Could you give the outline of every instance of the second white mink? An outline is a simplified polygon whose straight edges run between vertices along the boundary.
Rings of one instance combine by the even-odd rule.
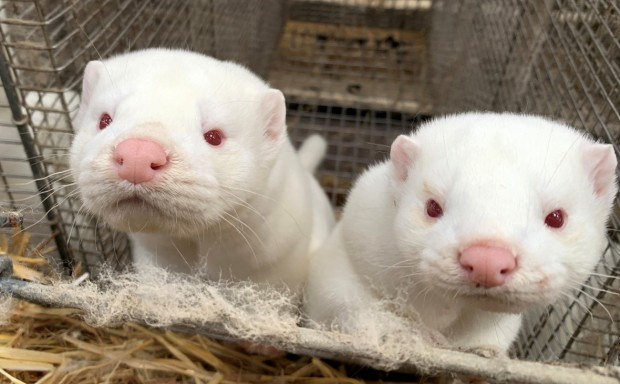
[[[209,277],[285,284],[297,290],[305,280],[308,269],[308,257],[327,237],[334,223],[333,213],[325,194],[311,174],[325,154],[325,141],[317,136],[310,137],[297,154],[286,135],[286,108],[283,95],[240,65],[182,50],[150,49],[121,55],[102,61],[91,61],[85,69],[81,106],[75,124],[77,131],[71,150],[71,167],[85,208],[116,229],[128,232],[132,240],[136,268],[153,265],[187,273],[206,268]]]
[[[510,114],[470,113],[441,118],[425,123],[413,135],[400,135],[391,146],[390,160],[372,167],[359,178],[350,194],[341,219],[329,239],[313,258],[306,308],[311,321],[349,333],[359,332],[372,316],[373,302],[390,300],[405,291],[405,308],[399,307],[399,318],[419,315],[423,325],[444,335],[453,346],[466,348],[487,347],[506,353],[519,331],[522,311],[551,303],[579,286],[594,269],[606,244],[606,225],[617,190],[615,173],[616,157],[612,146],[597,143],[567,126],[538,117]]]

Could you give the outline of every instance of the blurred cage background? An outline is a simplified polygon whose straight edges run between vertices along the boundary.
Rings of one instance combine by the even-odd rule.
[[[0,209],[22,211],[27,229],[33,236],[32,247],[55,233],[55,244],[50,255],[60,264],[96,275],[103,262],[119,268],[129,265],[130,248],[125,236],[113,232],[83,214],[67,171],[68,151],[73,132],[71,121],[77,111],[83,68],[88,61],[126,51],[155,46],[181,47],[245,64],[287,95],[289,134],[296,145],[310,133],[324,134],[329,144],[327,157],[317,175],[334,205],[342,206],[355,177],[369,165],[388,156],[391,140],[432,116],[467,110],[512,111],[539,114],[559,119],[617,147],[620,134],[620,5],[614,0],[289,0],[202,0],[186,1],[164,0],[0,0],[0,30],[4,93],[0,97]],[[619,364],[616,355],[620,349],[620,254],[617,240],[620,210],[616,207],[609,231],[610,246],[596,271],[578,293],[552,307],[529,314],[513,353],[516,357],[535,360]]]

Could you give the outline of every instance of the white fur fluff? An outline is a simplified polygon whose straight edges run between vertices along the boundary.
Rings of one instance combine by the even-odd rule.
[[[242,66],[181,50],[149,49],[89,63],[85,72],[81,106],[75,125],[78,131],[71,149],[71,167],[86,209],[117,229],[129,232],[132,239],[135,262],[138,268],[151,264],[182,272],[191,272],[204,266],[211,278],[249,279],[257,282],[284,283],[293,289],[305,280],[309,253],[316,249],[328,235],[334,220],[328,201],[315,179],[303,166],[286,135],[284,97]],[[170,160],[170,167],[152,182],[135,185],[118,177],[112,163],[112,152],[116,145],[127,138],[147,139],[159,143]],[[226,139],[219,147],[211,147],[203,139],[203,134],[210,129],[221,129]],[[324,154],[319,145],[318,152],[304,151],[304,162],[317,165]],[[104,131],[97,130],[102,113],[109,113],[113,121]],[[142,203],[125,203],[123,199],[138,197]]]
[[[341,220],[327,242],[316,254],[312,263],[306,308],[310,318],[319,323],[354,333],[367,312],[370,302],[400,297],[412,313],[398,309],[398,314],[405,317],[418,313],[423,323],[445,335],[453,345],[465,348],[487,346],[505,352],[516,337],[520,324],[520,311],[550,303],[580,285],[594,268],[606,243],[605,229],[616,190],[615,172],[616,160],[612,146],[595,143],[567,126],[537,117],[511,114],[470,113],[437,119],[425,124],[413,135],[399,137],[392,146],[391,160],[372,167],[359,178],[350,195]],[[468,280],[457,260],[460,250],[477,241],[501,242],[517,256],[517,269],[505,285],[492,288],[477,287]],[[544,226],[545,216],[556,208],[566,211],[566,224],[558,230]],[[444,215],[435,220],[426,215],[425,204],[431,197],[444,207]]]

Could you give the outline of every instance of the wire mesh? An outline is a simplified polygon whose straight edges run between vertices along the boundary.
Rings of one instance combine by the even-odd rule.
[[[430,116],[473,109],[535,113],[557,118],[617,146],[620,133],[620,42],[620,13],[616,2],[596,0],[491,1],[457,0],[309,0],[283,1],[201,0],[190,2],[109,0],[105,1],[15,0],[0,2],[0,30],[3,54],[9,65],[38,150],[53,183],[62,225],[71,245],[86,267],[99,265],[102,259],[121,266],[127,263],[128,247],[126,239],[79,215],[80,204],[70,198],[70,178],[64,178],[67,150],[72,134],[71,120],[76,112],[81,73],[87,60],[150,46],[184,47],[246,64],[285,92],[288,102],[288,122],[291,139],[298,145],[309,133],[323,133],[329,144],[327,157],[317,175],[334,205],[342,206],[355,177],[371,163],[384,159],[394,138]],[[514,353],[521,358],[541,360],[560,359],[597,364],[611,356],[620,336],[619,283],[618,216],[614,213],[609,234],[611,244],[595,274],[574,298],[528,315]],[[0,99],[0,200],[21,207],[32,207],[27,226],[43,217],[30,167],[4,102]],[[43,222],[35,231],[47,237]]]
[[[309,134],[319,132],[328,141],[328,150],[317,176],[321,184],[327,192],[334,207],[342,207],[346,201],[346,197],[357,176],[367,168],[369,164],[384,160],[389,153],[390,145],[396,136],[411,129],[415,125],[426,119],[428,116],[408,113],[350,107],[343,107],[331,104],[324,105],[311,101],[307,102],[288,102],[288,124],[294,144],[299,145]]]
[[[21,211],[24,218],[23,225],[29,228],[33,243],[37,244],[45,240],[49,235],[50,229],[46,222],[40,224],[42,214],[22,209],[26,207],[35,206],[40,202],[37,190],[34,184],[32,175],[21,140],[14,127],[8,102],[3,92],[0,96],[0,148],[2,148],[2,161],[0,161],[0,213],[14,212]],[[0,229],[0,231],[8,233],[9,229]]]

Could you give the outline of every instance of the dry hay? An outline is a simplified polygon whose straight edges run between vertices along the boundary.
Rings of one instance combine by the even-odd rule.
[[[0,233],[0,255],[9,257],[13,264],[13,276],[23,280],[41,283],[48,283],[53,279],[58,278],[47,257],[55,248],[48,246],[53,239],[53,235],[40,243],[33,248],[29,248],[31,236],[28,232],[13,228],[12,233],[8,235],[4,233]]]
[[[347,367],[341,364],[336,367],[316,358],[289,355],[275,358],[248,354],[235,345],[217,342],[201,336],[189,336],[168,331],[154,330],[135,324],[126,324],[117,328],[94,328],[80,320],[77,309],[44,308],[30,303],[20,302],[13,309],[9,324],[0,328],[0,375],[0,382],[15,383],[83,383],[87,382],[164,384],[173,383],[236,383],[240,382],[321,383],[363,383],[357,379],[347,377]]]

